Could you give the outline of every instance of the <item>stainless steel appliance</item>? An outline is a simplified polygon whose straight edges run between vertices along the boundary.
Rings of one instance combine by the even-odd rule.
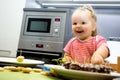
[[[20,54],[20,50],[22,50],[22,55],[23,55],[27,58],[31,58],[43,60],[47,63],[48,63],[52,60],[50,59],[58,58],[63,56],[63,48],[66,43],[69,39],[71,35],[72,35],[70,31],[71,27],[70,19],[69,20],[70,11],[67,9],[54,9],[36,8],[24,8],[23,20],[22,24],[20,37],[18,49],[17,54],[18,57]]]

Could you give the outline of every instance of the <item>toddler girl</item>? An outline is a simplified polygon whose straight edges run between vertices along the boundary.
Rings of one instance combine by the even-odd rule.
[[[104,59],[108,57],[109,55],[109,50],[107,45],[106,40],[105,38],[99,35],[97,35],[97,23],[96,25],[97,21],[96,16],[92,7],[90,6],[82,6],[84,7],[77,8],[73,13],[71,18],[72,22],[72,31],[74,35],[75,36],[71,39],[70,40],[67,44],[64,49],[65,52],[64,57],[65,58],[67,62],[84,63],[102,64],[104,63]]]

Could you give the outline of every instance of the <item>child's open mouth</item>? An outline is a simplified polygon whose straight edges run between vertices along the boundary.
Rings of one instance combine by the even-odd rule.
[[[77,33],[81,33],[85,31],[82,30],[80,31],[76,31]]]

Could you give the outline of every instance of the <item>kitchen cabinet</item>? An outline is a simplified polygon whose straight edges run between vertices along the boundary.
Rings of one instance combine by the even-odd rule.
[[[25,5],[25,0],[1,0],[0,3],[0,56],[6,56],[15,57],[16,55],[17,48],[18,44],[19,37],[21,25],[22,20],[23,8]]]

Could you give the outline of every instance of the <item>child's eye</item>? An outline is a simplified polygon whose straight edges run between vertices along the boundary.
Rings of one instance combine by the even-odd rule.
[[[82,22],[82,24],[86,24],[86,22]]]
[[[77,23],[73,23],[73,25],[77,25]]]

